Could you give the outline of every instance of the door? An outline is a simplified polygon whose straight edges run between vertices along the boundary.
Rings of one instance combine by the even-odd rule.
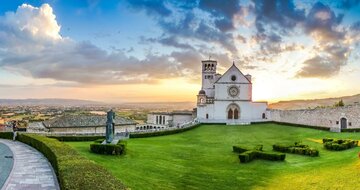
[[[341,123],[341,127],[342,129],[346,129],[347,127],[347,119],[345,118],[341,118],[340,123]]]

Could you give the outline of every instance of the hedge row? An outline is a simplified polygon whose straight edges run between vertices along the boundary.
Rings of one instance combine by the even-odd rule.
[[[239,146],[233,146],[233,152],[240,153],[239,156],[240,162],[245,163],[249,162],[255,159],[261,159],[275,161],[281,161],[285,160],[286,155],[282,153],[263,152],[262,150],[263,146],[261,145],[257,145],[254,150],[250,150],[246,148]]]
[[[37,135],[31,134],[21,134],[18,136],[18,140],[31,146],[35,148],[41,152],[49,161],[52,165],[57,175],[60,186],[62,190],[72,190],[81,189],[94,190],[125,189],[125,187],[117,178],[112,175],[104,168],[94,162],[89,160],[82,156],[75,150],[68,145],[58,141],[58,140]]]
[[[243,147],[237,146],[233,146],[233,152],[240,153],[242,153],[248,151],[249,149]]]
[[[341,132],[360,132],[360,128],[347,128],[345,129],[341,129]]]
[[[7,139],[13,139],[13,132],[0,132],[0,138]]]
[[[48,136],[46,137],[53,138],[54,138],[60,141],[65,141],[63,142],[70,141],[74,141],[72,142],[79,141],[94,141],[99,139],[103,139],[106,137],[102,136]]]
[[[290,153],[303,155],[307,155],[313,157],[319,156],[319,151],[314,148],[309,147],[308,145],[304,145],[295,143],[295,145],[279,145],[277,144],[273,145],[273,150],[286,153]]]
[[[358,141],[354,140],[350,140],[348,139],[344,140],[340,139],[332,139],[326,138],[328,139],[323,139],[324,148],[329,149],[327,150],[332,150],[339,151],[349,149],[358,146]]]
[[[112,155],[121,155],[126,153],[126,141],[120,141],[116,144],[100,144],[104,141],[102,140],[98,140],[91,144],[90,143],[90,148],[91,152],[99,154]]]
[[[199,124],[197,124],[191,127],[182,128],[171,130],[162,131],[158,131],[146,133],[130,133],[130,138],[140,138],[149,137],[160,136],[174,134],[184,132],[195,128],[201,125]]]
[[[282,153],[274,153],[259,151],[254,150],[250,150],[245,152],[244,152],[240,154],[239,155],[240,162],[244,163],[252,161],[254,159],[261,159],[273,161],[281,161],[285,160],[286,155]]]
[[[276,124],[283,125],[297,127],[306,128],[315,129],[319,130],[330,131],[330,128],[328,127],[324,127],[314,126],[308,125],[296,124],[284,122],[279,122],[273,121],[271,122]]]

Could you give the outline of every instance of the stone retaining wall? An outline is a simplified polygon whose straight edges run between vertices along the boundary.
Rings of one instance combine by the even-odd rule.
[[[341,118],[346,124],[346,128],[360,128],[360,104],[355,105],[351,105],[342,107],[328,108],[307,109],[299,110],[279,110],[267,109],[267,119],[273,121],[280,122],[297,124],[315,126],[341,129]]]

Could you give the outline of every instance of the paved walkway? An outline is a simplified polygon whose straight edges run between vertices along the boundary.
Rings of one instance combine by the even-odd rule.
[[[18,190],[22,189],[31,190],[60,190],[55,174],[51,165],[45,157],[39,152],[35,149],[23,143],[16,141],[15,142],[10,140],[0,139],[0,143],[7,145],[13,153],[14,164],[11,172],[7,180],[1,190]]]

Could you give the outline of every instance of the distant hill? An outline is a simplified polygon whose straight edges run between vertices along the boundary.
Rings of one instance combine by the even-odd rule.
[[[118,105],[123,108],[134,109],[134,108],[147,110],[156,111],[164,111],[183,110],[191,110],[196,107],[196,103],[194,102],[134,102],[130,103],[125,103]]]
[[[53,106],[77,106],[96,105],[100,105],[105,103],[87,100],[69,99],[0,99],[0,105],[3,106],[17,106],[15,105],[24,106],[42,105]]]
[[[331,106],[342,99],[345,104],[345,105],[349,105],[357,103],[360,103],[360,94],[357,94],[357,95],[332,98],[318,99],[300,100],[282,101],[278,101],[280,102],[270,104],[268,107],[272,109],[281,109],[285,110],[298,109],[314,108],[318,106]]]

